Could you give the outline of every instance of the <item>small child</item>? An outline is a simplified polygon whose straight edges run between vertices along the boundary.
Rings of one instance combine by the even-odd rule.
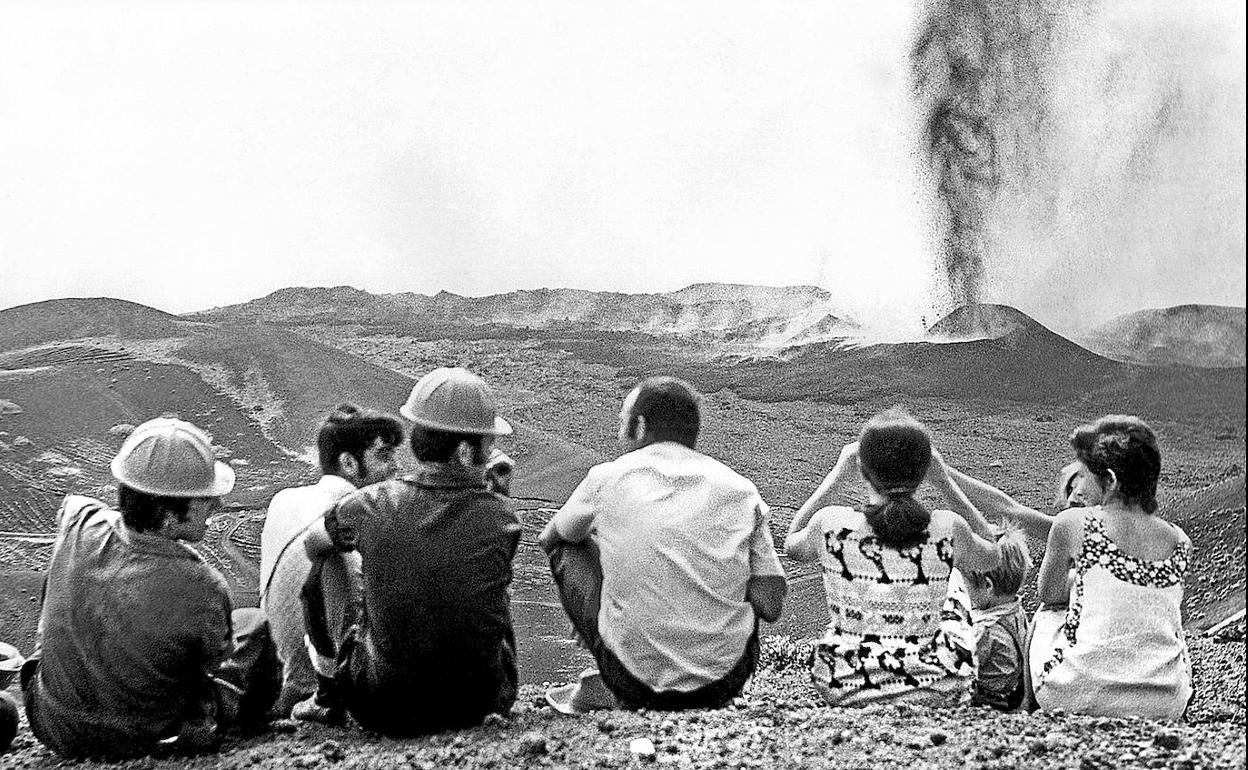
[[[1027,619],[1018,597],[1018,593],[1032,566],[1025,538],[1020,530],[1006,532],[999,540],[1002,555],[999,565],[991,571],[965,574],[965,583],[972,607],[971,616],[976,647],[977,670],[972,686],[972,704],[990,706],[1005,711],[1014,711],[1024,707],[1027,696],[1027,666],[1026,643],[1028,634]]]

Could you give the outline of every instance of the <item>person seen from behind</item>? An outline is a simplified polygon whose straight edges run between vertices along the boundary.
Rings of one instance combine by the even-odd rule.
[[[498,415],[493,393],[482,379],[462,368],[439,368],[418,380],[400,414],[412,422],[410,444],[418,464],[417,471],[359,489],[338,501],[305,537],[305,549],[314,563],[329,551],[359,552],[362,575],[362,615],[347,628],[337,629],[309,602],[305,619],[321,687],[315,699],[326,721],[341,721],[343,709],[364,727],[395,738],[479,725],[488,713],[507,713],[517,694],[516,645],[511,615],[509,588],[521,527],[505,496],[512,462],[494,447],[496,437],[512,433],[510,425]]]
[[[58,536],[49,564],[35,650],[20,671],[28,720],[36,737],[60,756],[117,758],[167,751],[195,752],[213,748],[220,730],[230,725],[253,726],[263,723],[280,687],[279,666],[262,612],[252,607],[232,611],[226,580],[187,544],[203,540],[211,517],[234,484],[234,470],[215,459],[211,439],[198,427],[178,419],[160,417],[139,425],[125,441],[110,467],[119,485],[117,508],[84,496],[67,495],[58,515]]]
[[[988,706],[1005,711],[1021,710],[1027,702],[1026,651],[1029,625],[1018,595],[1032,565],[1025,537],[1021,530],[1014,529],[998,539],[1001,552],[1000,562],[992,570],[967,572],[964,577],[971,604],[971,616],[976,647],[976,668],[971,691],[971,704]]]
[[[360,577],[359,553],[329,551],[315,564],[307,557],[303,539],[334,504],[356,489],[391,478],[396,471],[395,450],[404,438],[402,426],[396,417],[343,402],[329,414],[318,429],[317,442],[322,477],[313,485],[285,489],[277,493],[269,504],[261,536],[260,579],[260,606],[268,618],[283,670],[283,687],[273,714],[315,721],[342,716],[318,705],[314,696],[319,684],[307,649],[302,597],[310,575],[317,575],[306,595],[317,602],[333,628],[349,626],[354,604],[358,601]]]
[[[758,621],[779,618],[787,586],[768,525],[769,511],[753,483],[714,458],[696,451],[701,415],[698,393],[687,383],[671,377],[653,377],[640,382],[625,398],[620,415],[619,439],[626,452],[616,460],[594,466],[542,532],[538,541],[550,558],[552,574],[575,631],[595,659],[598,668],[585,671],[578,682],[548,691],[547,702],[564,714],[614,707],[672,710],[721,707],[738,695],[758,664]]]
[[[1181,617],[1183,582],[1191,557],[1191,541],[1179,527],[1157,516],[1156,490],[1161,468],[1161,454],[1156,435],[1146,423],[1136,416],[1111,415],[1075,429],[1070,441],[1079,465],[1070,496],[1085,505],[1065,510],[1054,519],[1038,576],[1038,598],[1049,607],[1066,607],[1063,612],[1037,612],[1029,656],[1036,701],[1041,708],[1102,716],[1177,719],[1183,715],[1193,693],[1191,669]]]
[[[785,544],[787,554],[796,561],[820,563],[829,611],[828,627],[812,653],[810,673],[815,687],[830,705],[853,706],[895,700],[951,705],[965,695],[973,672],[973,649],[965,634],[969,626],[968,608],[957,602],[946,609],[951,572],[986,573],[998,567],[1002,553],[990,526],[951,479],[945,463],[933,447],[925,427],[903,410],[895,407],[875,415],[865,424],[858,441],[847,445],[823,483],[794,516]],[[861,473],[870,488],[868,500],[862,509],[824,504],[842,483]],[[928,510],[915,496],[925,479],[936,486],[954,510]]]

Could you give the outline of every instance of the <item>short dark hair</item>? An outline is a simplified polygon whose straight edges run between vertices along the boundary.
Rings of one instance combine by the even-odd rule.
[[[487,458],[485,448],[487,440],[492,437],[479,434],[444,431],[415,425],[411,431],[410,446],[417,460],[430,463],[445,463],[452,460],[461,443],[468,443],[473,452],[473,461],[478,464],[485,464]]]
[[[864,516],[882,545],[900,549],[914,546],[921,542],[930,523],[931,513],[913,496],[925,477],[931,461],[931,440],[923,425],[900,407],[893,407],[872,417],[863,428],[859,440],[859,461],[864,477],[885,498],[882,503],[865,507]]]
[[[1148,514],[1157,511],[1156,491],[1161,469],[1161,457],[1156,436],[1150,426],[1138,417],[1126,415],[1107,415],[1093,423],[1080,426],[1071,434],[1070,442],[1080,462],[1102,482],[1107,482],[1111,470],[1119,483],[1119,493],[1127,504],[1138,506]]]
[[[128,528],[141,532],[154,532],[162,527],[167,513],[172,513],[181,521],[186,521],[192,498],[155,495],[140,491],[121,483],[118,488],[118,508],[121,512],[123,521]]]
[[[673,441],[692,449],[696,444],[700,428],[700,396],[694,387],[685,381],[672,377],[661,376],[647,378],[635,387],[636,396],[629,417],[629,431],[634,429],[636,416],[645,416],[647,436],[654,441]]]
[[[318,431],[317,442],[321,471],[327,474],[336,474],[340,472],[339,455],[345,451],[360,463],[364,462],[364,453],[379,437],[387,446],[397,446],[403,440],[403,430],[398,418],[376,410],[361,408],[347,401],[338,405],[324,421]]]

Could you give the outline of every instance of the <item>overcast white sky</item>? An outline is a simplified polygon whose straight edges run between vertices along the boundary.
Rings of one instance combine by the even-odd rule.
[[[452,3],[100,2],[0,2],[0,307],[62,296],[117,296],[178,312],[249,300],[284,286],[348,284],[375,292],[447,290],[474,295],[545,286],[645,292],[673,290],[697,281],[822,285],[860,316],[922,307],[932,274],[931,203],[915,163],[917,117],[908,98],[907,59],[918,10],[905,2],[700,3],[460,2]],[[1175,300],[1243,304],[1243,291],[1214,282]],[[1239,29],[1240,82],[1238,174],[1243,187],[1242,9],[1228,16]],[[1237,246],[1226,264],[1244,261],[1242,204]]]

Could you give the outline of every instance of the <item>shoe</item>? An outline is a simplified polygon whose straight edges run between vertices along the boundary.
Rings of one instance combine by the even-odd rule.
[[[545,694],[546,701],[552,708],[561,713],[572,715],[587,713],[591,711],[613,709],[618,707],[614,696],[604,683],[599,672],[593,669],[587,669],[580,674],[577,682],[550,689]]]
[[[330,726],[344,726],[346,719],[345,708],[340,705],[328,705],[324,703],[315,694],[293,705],[291,712],[291,718],[295,720],[313,722]]]

